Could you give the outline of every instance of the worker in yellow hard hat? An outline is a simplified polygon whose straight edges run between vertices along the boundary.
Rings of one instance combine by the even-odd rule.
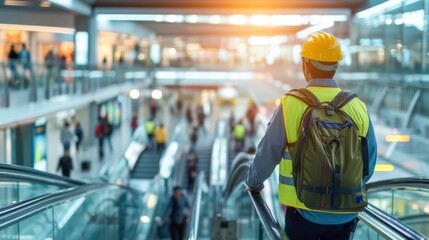
[[[377,151],[375,135],[365,104],[353,93],[341,89],[333,78],[342,58],[340,44],[334,36],[325,32],[315,32],[305,41],[301,52],[303,73],[308,84],[306,88],[293,89],[283,96],[257,149],[254,160],[245,179],[248,191],[262,191],[264,181],[270,176],[277,165],[279,165],[279,174],[278,195],[280,203],[287,207],[285,219],[285,231],[290,239],[349,239],[357,225],[357,213],[366,207],[367,199],[364,185],[373,174],[377,156]]]

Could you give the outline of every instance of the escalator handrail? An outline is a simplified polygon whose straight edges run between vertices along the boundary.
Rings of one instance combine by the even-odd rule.
[[[271,211],[259,192],[255,192],[249,191],[249,195],[256,211],[265,230],[270,239],[276,240],[279,239],[288,239],[286,235],[278,222],[273,215]],[[250,167],[251,157],[246,154],[239,155],[233,160],[233,168],[229,177],[224,193],[225,202],[230,201],[229,196],[238,188],[243,186],[245,176]]]
[[[250,197],[256,211],[260,219],[260,221],[264,228],[269,238],[270,239],[275,240],[280,239],[285,240],[283,239],[289,239],[274,216],[261,195],[260,192],[251,191],[247,191]]]
[[[194,194],[192,204],[193,206],[191,216],[188,233],[189,233],[188,239],[193,240],[198,239],[198,234],[200,218],[201,209],[203,184],[205,184],[205,176],[204,171],[200,172],[197,178],[197,181],[194,187]]]
[[[98,183],[96,184],[88,184],[81,186],[66,189],[57,191],[52,193],[45,194],[40,196],[25,200],[15,204],[0,209],[0,230],[1,230],[19,222],[47,209],[55,205],[70,201],[72,199],[88,195],[97,191],[109,189],[115,189],[121,188],[115,185],[109,184]]]
[[[20,166],[5,164],[0,164],[0,181],[24,181],[33,183],[37,183],[53,185],[65,187],[69,187],[80,186],[85,184],[84,182],[75,180],[68,178],[37,170],[28,167]]]
[[[370,223],[371,220],[365,219],[365,216],[375,219],[376,222],[389,229],[394,231],[398,235],[406,239],[425,239],[425,237],[416,231],[412,229],[397,219],[396,219],[372,205],[370,204],[364,209],[363,214],[359,214],[358,216],[361,220],[368,220],[364,222]],[[286,236],[277,220],[273,217],[272,213],[265,201],[259,192],[248,191],[248,192],[257,213],[270,239],[287,239],[287,236]],[[377,230],[381,231],[376,226],[376,224],[372,224],[371,228],[377,231]],[[378,233],[389,237],[386,233],[378,232]],[[231,179],[233,179],[234,171],[231,175]],[[411,182],[409,179],[405,181]],[[241,163],[237,168],[240,168]]]
[[[384,226],[386,226],[390,229],[393,230],[401,236],[407,239],[426,239],[426,237],[403,223],[399,220],[391,216],[369,203],[367,207],[365,208],[363,212],[365,214],[359,214],[358,217],[362,220],[366,220],[364,219],[363,219],[365,215],[369,215],[379,223],[380,223]],[[376,232],[379,234],[383,235],[383,232]],[[367,222],[369,221],[364,221]]]
[[[231,165],[232,167],[229,174],[228,179],[223,191],[224,198],[227,199],[237,186],[241,186],[241,179],[245,179],[242,176],[246,174],[251,163],[251,159],[250,155],[242,153],[239,153],[234,159]],[[241,178],[239,182],[236,181],[239,176]]]
[[[234,169],[231,176],[228,180],[227,184],[224,190],[223,195],[226,202],[228,201],[228,199],[231,195],[237,188],[237,187],[241,187],[250,166],[250,162],[243,162]]]
[[[403,188],[411,188],[409,187],[423,188],[429,191],[429,178],[420,178],[416,177],[418,178],[401,178],[385,180],[367,183],[366,186],[368,192],[377,191],[381,189]]]

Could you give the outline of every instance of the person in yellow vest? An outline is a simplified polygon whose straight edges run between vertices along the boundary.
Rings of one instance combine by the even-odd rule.
[[[348,239],[353,233],[357,223],[357,213],[363,209],[367,203],[364,185],[373,174],[377,156],[377,147],[374,131],[365,104],[349,91],[342,91],[333,78],[342,57],[339,41],[332,35],[324,32],[315,32],[305,42],[301,53],[302,61],[302,71],[308,84],[306,88],[292,90],[285,95],[274,113],[264,136],[258,146],[256,154],[245,180],[247,191],[261,191],[265,180],[270,177],[275,167],[279,164],[279,179],[278,192],[279,202],[286,206],[285,231],[290,239]],[[348,132],[343,139],[337,136],[327,137],[322,135],[340,131]],[[344,184],[350,179],[356,179],[356,187],[343,189]],[[331,117],[345,120],[340,123],[320,120]],[[316,178],[316,183],[310,183],[303,178],[298,177],[305,175],[310,179]],[[345,161],[343,165],[337,162],[337,157]],[[301,169],[314,170],[308,173]],[[349,169],[348,173],[343,169]],[[350,196],[347,200],[344,196]]]
[[[167,139],[167,133],[165,128],[162,122],[161,124],[160,122],[159,127],[156,128],[154,133],[155,137],[156,144],[158,153],[164,151]]]
[[[235,143],[235,150],[236,152],[240,152],[244,147],[246,134],[246,129],[244,125],[242,120],[239,120],[235,125],[233,129],[233,135]]]
[[[154,141],[153,141],[156,125],[153,119],[154,118],[150,118],[150,119],[146,121],[145,126],[146,133],[148,138],[148,148],[150,149],[154,147]]]

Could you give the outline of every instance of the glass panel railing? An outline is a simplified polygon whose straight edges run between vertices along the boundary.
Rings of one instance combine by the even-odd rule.
[[[66,190],[60,191],[42,196],[32,201],[19,204],[0,213],[0,239],[12,240],[19,239],[132,239],[137,239],[140,234],[138,225],[145,220],[140,215],[145,207],[143,195],[133,191],[111,185],[101,184],[90,184],[88,185]]]
[[[192,203],[192,209],[190,221],[188,235],[189,233],[188,239],[193,240],[201,238],[210,238],[211,231],[210,222],[213,213],[212,202],[210,199],[209,190],[204,173],[205,172],[201,172],[198,176],[194,189]]]
[[[15,203],[58,190],[81,185],[85,183],[54,175],[28,168],[19,166],[0,164],[0,197],[0,209]]]
[[[368,184],[368,197],[370,202],[381,210],[398,219],[413,229],[428,237],[429,237],[429,229],[426,227],[429,222],[429,180],[420,178],[407,178],[403,179],[398,179],[375,182]]]
[[[34,102],[49,99],[53,97],[62,95],[83,94],[97,90],[115,84],[129,82],[136,83],[136,80],[146,79],[148,73],[147,68],[141,67],[135,67],[124,65],[119,65],[111,67],[86,66],[81,66],[62,62],[56,59],[55,61],[42,63],[38,62],[31,62],[26,67],[20,62],[4,62],[0,63],[0,91],[3,97],[0,101],[0,106],[5,107],[27,104],[30,101]],[[23,94],[29,97],[22,98]]]

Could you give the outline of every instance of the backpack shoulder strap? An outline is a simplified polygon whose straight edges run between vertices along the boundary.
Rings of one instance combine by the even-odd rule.
[[[354,93],[348,90],[342,90],[341,92],[337,94],[333,100],[332,100],[330,105],[331,105],[335,108],[339,109],[343,107],[349,102],[353,99],[358,97],[357,94]]]
[[[315,107],[320,106],[321,103],[320,102],[315,95],[305,88],[299,88],[297,89],[293,89],[287,93],[285,94],[291,96],[292,96],[300,100],[305,103],[309,106]]]

